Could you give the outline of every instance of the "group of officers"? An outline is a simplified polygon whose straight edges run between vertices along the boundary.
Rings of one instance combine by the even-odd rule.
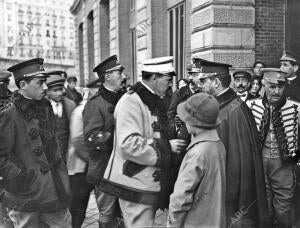
[[[300,79],[297,75],[298,61],[292,54],[285,52],[279,61],[280,68],[267,68],[263,62],[255,61],[252,72],[236,70],[231,77],[229,64],[213,62],[198,58],[192,58],[193,65],[188,69],[187,84],[177,90],[166,100],[176,74],[173,65],[173,57],[163,57],[147,60],[142,63],[142,80],[127,89],[122,66],[115,55],[108,58],[94,68],[98,78],[88,84],[82,96],[75,88],[77,81],[75,77],[67,77],[64,71],[46,71],[43,66],[43,59],[37,58],[19,63],[0,73],[0,160],[2,225],[8,227],[82,227],[90,194],[94,190],[99,213],[99,227],[153,227],[157,209],[168,209],[167,227],[284,227],[300,226],[300,176],[297,172],[299,163],[299,143]],[[10,92],[7,87],[12,72],[18,91]]]

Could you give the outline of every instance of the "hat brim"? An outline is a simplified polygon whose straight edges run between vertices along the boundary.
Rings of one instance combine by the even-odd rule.
[[[40,71],[36,72],[24,75],[25,78],[30,77],[35,78],[39,77],[40,78],[45,78],[49,77],[49,76],[46,71]]]
[[[126,68],[121,65],[117,65],[119,66],[116,66],[110,69],[106,70],[106,72],[119,71],[121,71],[125,69]]]
[[[212,124],[206,123],[203,122],[197,119],[190,114],[187,110],[185,106],[185,105],[184,101],[183,103],[179,104],[177,108],[177,113],[180,119],[184,122],[190,125],[201,128],[210,129],[216,128],[216,127],[220,125],[221,122],[219,118],[217,118],[216,122]]]

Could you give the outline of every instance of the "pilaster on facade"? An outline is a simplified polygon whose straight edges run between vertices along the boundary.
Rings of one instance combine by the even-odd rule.
[[[88,44],[87,27],[87,15],[85,13],[85,2],[83,1],[82,9],[83,15],[82,21],[83,31],[83,48],[84,70],[84,81],[86,84],[89,80],[89,71],[88,54]]]
[[[110,55],[118,55],[118,36],[117,38],[118,30],[117,21],[118,15],[117,8],[117,4],[116,0],[110,0],[109,6],[110,8]]]
[[[99,64],[101,62],[100,49],[100,24],[99,26],[100,19],[100,15],[99,17],[100,12],[99,9],[100,1],[96,0],[94,0],[93,5],[93,9],[94,21],[93,19],[94,27],[94,61],[95,65]]]
[[[208,60],[226,63],[233,65],[233,67],[249,67],[253,64],[255,56],[254,50],[255,46],[255,30],[254,32],[255,17],[254,0],[228,0],[224,1],[212,0],[192,0],[191,34],[191,45],[192,57],[196,57],[204,58]]]

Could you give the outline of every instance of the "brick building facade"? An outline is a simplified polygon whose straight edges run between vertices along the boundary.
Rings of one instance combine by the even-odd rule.
[[[295,21],[300,9],[300,3],[295,0],[169,0],[75,0],[70,10],[75,17],[76,33],[76,52],[77,70],[80,75],[82,85],[96,76],[92,71],[93,67],[112,54],[118,54],[121,63],[126,67],[125,73],[131,77],[133,82],[139,81],[141,62],[146,59],[167,55],[173,55],[175,59],[176,70],[179,78],[184,77],[186,65],[191,62],[191,58],[195,56],[210,60],[232,64],[234,68],[250,68],[256,59],[262,60],[269,66],[278,66],[278,60],[285,48],[294,51],[300,55],[300,46],[297,41],[300,37],[300,33],[297,29],[300,25],[300,20]]]

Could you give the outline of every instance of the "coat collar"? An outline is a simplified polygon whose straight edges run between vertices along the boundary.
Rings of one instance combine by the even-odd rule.
[[[193,137],[192,138],[190,143],[188,147],[187,146],[187,150],[191,149],[192,147],[201,142],[215,142],[220,140],[220,139],[217,133],[216,129],[210,129],[212,130],[208,130],[204,131],[198,135]]]
[[[237,95],[233,90],[234,89],[228,88],[225,92],[221,94],[216,96],[216,98],[218,101],[220,105],[220,109],[225,106],[233,100],[239,97]]]
[[[114,105],[116,105],[118,101],[122,95],[121,92],[114,92],[107,89],[102,85],[101,85],[98,92],[105,100]]]

